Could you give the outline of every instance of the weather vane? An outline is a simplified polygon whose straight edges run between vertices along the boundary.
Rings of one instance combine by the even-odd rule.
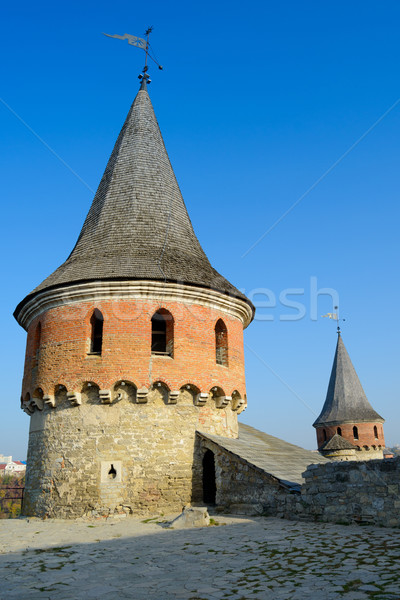
[[[337,323],[337,333],[339,334],[341,331],[340,325],[340,321],[344,321],[343,322],[347,319],[340,319],[339,317],[338,306],[334,306],[334,310],[338,312],[330,313],[328,313],[324,315],[322,315],[322,317],[326,317],[330,319],[335,320]]]
[[[120,35],[116,34],[114,35],[103,33],[105,36],[122,40],[128,40],[128,44],[135,46],[144,50],[145,52],[145,65],[141,74],[137,77],[141,80],[143,80],[147,83],[151,83],[151,80],[148,74],[148,60],[149,58],[157,65],[160,70],[164,70],[157,60],[154,52],[150,45],[149,40],[150,33],[153,31],[153,27],[149,26],[145,32],[146,39],[145,39],[129,34]]]

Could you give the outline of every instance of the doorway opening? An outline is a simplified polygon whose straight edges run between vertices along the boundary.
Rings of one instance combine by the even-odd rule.
[[[202,463],[203,469],[203,502],[206,504],[210,504],[215,505],[216,499],[216,490],[215,469],[215,465],[214,454],[211,450],[207,450],[204,455]]]

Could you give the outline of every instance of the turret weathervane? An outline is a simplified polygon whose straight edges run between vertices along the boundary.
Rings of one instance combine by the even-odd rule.
[[[153,27],[149,26],[145,32],[146,39],[135,36],[128,34],[120,35],[116,34],[114,35],[103,33],[105,36],[114,38],[122,40],[127,40],[129,45],[132,45],[142,49],[145,51],[145,65],[143,69],[141,74],[138,76],[140,80],[144,80],[146,83],[150,83],[151,81],[147,72],[149,67],[148,66],[148,57],[157,65],[160,70],[163,70],[163,66],[158,63],[153,50],[150,45],[149,40],[149,34],[153,31]]]
[[[334,310],[338,312],[332,313],[328,313],[324,315],[322,315],[322,317],[326,317],[330,319],[335,320],[337,323],[337,333],[339,334],[341,331],[340,325],[340,321],[344,321],[343,322],[347,319],[343,318],[344,319],[339,318],[338,306],[334,306]]]

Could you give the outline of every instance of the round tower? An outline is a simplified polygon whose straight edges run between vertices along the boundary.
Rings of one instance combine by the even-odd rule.
[[[318,450],[324,455],[335,460],[366,460],[374,458],[383,458],[383,449],[385,445],[383,429],[384,419],[373,409],[366,396],[350,358],[348,354],[339,331],[336,349],[326,399],[321,412],[313,425],[316,429],[317,436]]]
[[[237,414],[246,407],[243,332],[255,314],[251,301],[212,268],[194,232],[161,135],[144,79],[118,138],[75,247],[65,262],[18,305],[14,316],[28,333],[21,406],[31,418],[24,508],[24,515],[75,517],[90,513],[107,514],[117,511],[139,514],[175,509],[202,499],[201,466],[195,460],[196,430],[228,437],[238,436]]]

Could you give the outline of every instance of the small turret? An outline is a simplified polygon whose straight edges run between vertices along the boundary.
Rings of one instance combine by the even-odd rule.
[[[313,424],[317,431],[317,437],[318,449],[321,453],[337,460],[365,460],[371,458],[382,458],[385,444],[383,430],[384,419],[373,409],[366,396],[350,358],[348,354],[339,331],[334,360],[326,397],[321,413]],[[343,444],[338,436],[343,437]]]

